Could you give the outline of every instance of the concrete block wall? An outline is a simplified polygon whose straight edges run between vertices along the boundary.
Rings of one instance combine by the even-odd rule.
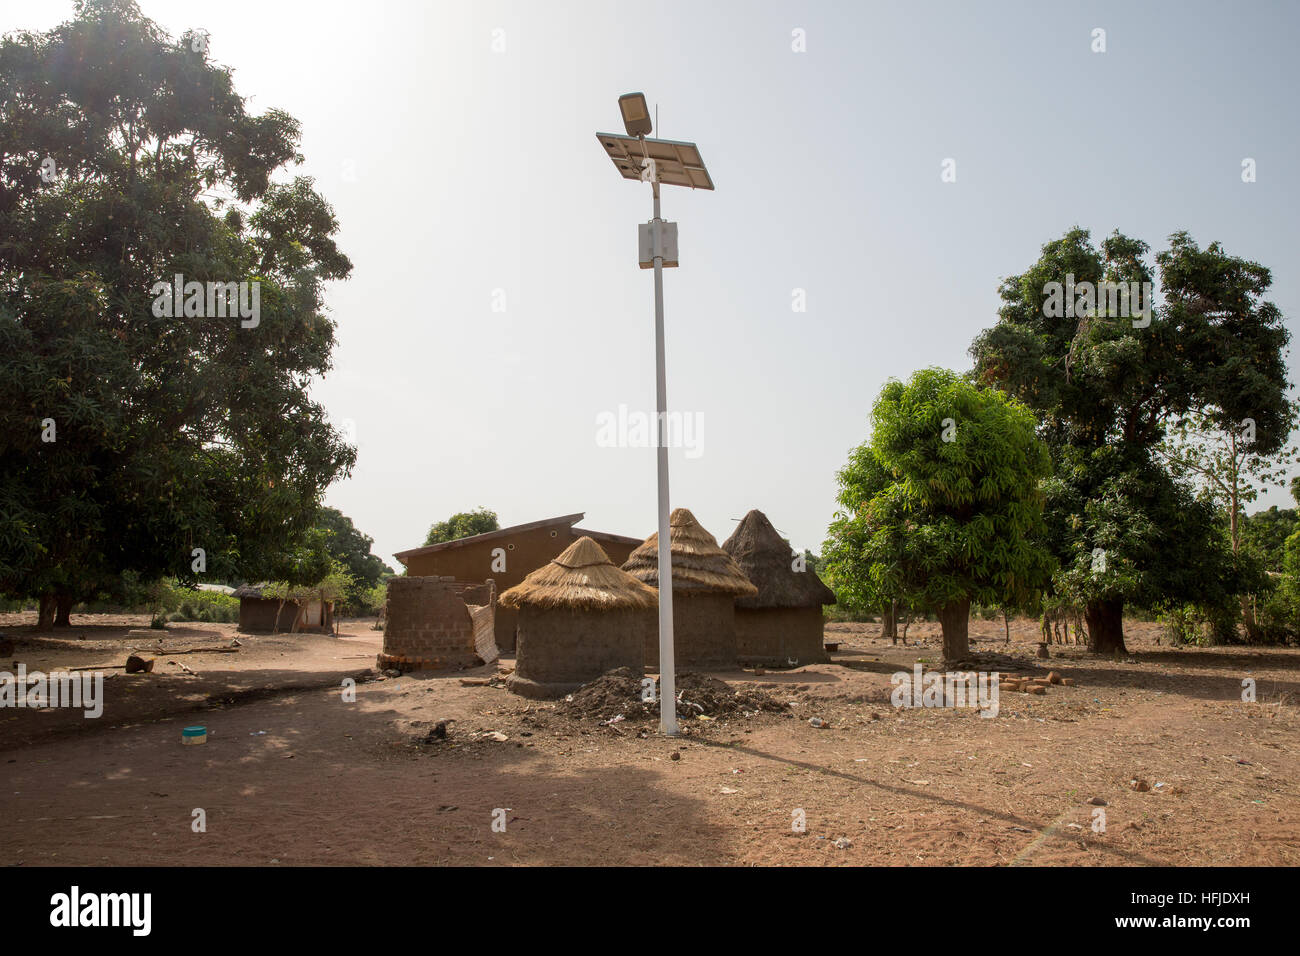
[[[389,580],[383,647],[379,662],[381,667],[395,667],[399,670],[414,670],[477,666],[481,661],[476,653],[472,620],[467,606],[454,583],[441,577],[399,577]]]

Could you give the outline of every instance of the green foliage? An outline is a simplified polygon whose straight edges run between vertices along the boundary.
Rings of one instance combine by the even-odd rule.
[[[348,517],[332,507],[323,507],[317,521],[317,527],[325,532],[327,550],[332,559],[344,567],[354,582],[341,599],[341,605],[352,611],[373,611],[372,590],[386,577],[395,572],[370,550],[374,539],[360,532]]]
[[[237,622],[239,618],[239,599],[223,593],[200,590],[177,590],[172,599],[176,606],[166,616],[166,621],[191,621],[212,623]]]
[[[1045,485],[1048,538],[1061,563],[1053,587],[1081,603],[1120,599],[1155,608],[1199,601],[1219,605],[1245,585],[1242,574],[1234,563],[1222,515],[1208,498],[1195,496],[1187,484],[1173,481],[1150,457],[1125,446],[1105,445],[1091,450],[1069,445],[1059,448],[1057,472]]]
[[[387,596],[387,586],[385,582],[376,585],[365,592],[362,602],[358,606],[359,610],[365,613],[379,614],[384,608]]]
[[[446,520],[432,525],[424,542],[425,546],[490,532],[500,529],[497,513],[479,506],[475,511],[458,513]]]
[[[996,390],[979,387],[948,370],[928,369],[917,372],[908,383],[887,382],[873,409],[871,440],[852,451],[848,465],[840,473],[839,511],[829,529],[822,558],[848,610],[878,610],[891,598],[912,609],[933,610],[963,598],[990,605],[1027,601],[1034,590],[1044,585],[1051,572],[1050,558],[1042,546],[1042,496],[1037,485],[1050,473],[1046,447],[1035,437],[1035,420],[1027,408]]]
[[[300,162],[298,123],[280,110],[251,115],[228,70],[168,36],[127,0],[81,0],[74,19],[45,33],[19,33],[0,40],[0,287],[0,591],[14,595],[63,594],[83,599],[114,586],[125,570],[192,581],[192,549],[204,548],[209,579],[257,579],[274,574],[314,521],[321,496],[332,480],[349,472],[356,456],[309,395],[309,382],[330,369],[335,327],[322,306],[323,282],[347,277],[351,265],[334,244],[335,217],[308,179],[279,180],[289,164]],[[155,286],[178,273],[188,281],[260,281],[260,324],[242,328],[239,320],[154,315]],[[54,160],[60,175],[46,183],[39,173],[46,156]],[[58,429],[55,442],[40,440],[46,419]]]
[[[1257,555],[1268,572],[1282,573],[1286,539],[1300,527],[1295,509],[1279,509],[1276,505],[1250,516],[1243,522],[1242,530],[1243,547],[1249,552]]]
[[[1163,626],[1163,638],[1175,646],[1182,645],[1213,646],[1235,642],[1237,636],[1235,608],[1228,606],[1213,607],[1199,604],[1173,605],[1160,614],[1158,619]]]
[[[344,565],[336,561],[332,561],[321,575],[310,583],[297,583],[291,580],[276,580],[264,585],[262,591],[263,597],[289,603],[303,604],[309,601],[321,600],[328,602],[340,602],[355,585],[355,580]]]
[[[1178,417],[1168,426],[1164,440],[1156,446],[1157,453],[1175,477],[1200,486],[1229,517],[1234,553],[1240,546],[1247,505],[1255,501],[1263,488],[1282,485],[1289,468],[1297,461],[1297,448],[1293,446],[1270,454],[1259,454],[1252,439],[1253,421],[1228,430],[1214,423],[1218,416],[1213,410],[1209,413],[1193,413]]]
[[[1203,429],[1236,433],[1249,418],[1254,426],[1253,456],[1274,456],[1286,442],[1294,412],[1287,399],[1283,350],[1289,338],[1277,307],[1262,299],[1272,280],[1267,268],[1226,254],[1216,242],[1202,251],[1185,232],[1170,236],[1170,248],[1156,256],[1165,301],[1145,328],[1103,309],[1071,319],[1045,315],[1045,290],[1049,282],[1149,282],[1153,275],[1143,260],[1149,246],[1115,233],[1094,249],[1087,231],[1077,228],[1043,247],[1040,259],[1027,271],[1004,281],[999,323],[978,336],[971,349],[980,381],[1002,386],[1037,412],[1054,461],[1054,479],[1045,486],[1048,542],[1063,570],[1055,584],[1094,606],[1106,601],[1116,611],[1126,601],[1167,608],[1193,602],[1217,608],[1225,607],[1225,596],[1253,585],[1251,570],[1232,561],[1231,532],[1221,510],[1171,471],[1157,455],[1170,423],[1192,415]],[[1104,571],[1098,569],[1094,553],[1104,552]]]

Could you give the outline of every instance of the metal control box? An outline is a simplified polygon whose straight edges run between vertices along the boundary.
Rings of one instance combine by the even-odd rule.
[[[662,222],[662,251],[664,267],[678,267],[678,237],[677,224],[672,222]],[[642,269],[649,269],[654,267],[653,232],[653,222],[638,224],[639,252],[639,264]]]

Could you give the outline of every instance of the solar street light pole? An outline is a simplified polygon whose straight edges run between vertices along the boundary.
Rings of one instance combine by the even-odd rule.
[[[658,565],[661,732],[672,737],[678,734],[676,707],[668,453],[668,430],[662,269],[678,266],[677,226],[661,219],[660,188],[662,184],[709,190],[715,188],[695,143],[645,138],[653,129],[644,93],[631,93],[618,97],[626,135],[597,133],[597,138],[623,178],[651,183],[654,216],[650,223],[638,226],[639,265],[654,270],[657,411]]]
[[[657,418],[658,554],[659,608],[660,708],[660,728],[663,735],[674,736],[678,734],[676,715],[670,520],[665,345],[663,294],[663,223],[661,218],[659,181],[652,165],[651,183],[653,194],[652,245],[654,277]]]

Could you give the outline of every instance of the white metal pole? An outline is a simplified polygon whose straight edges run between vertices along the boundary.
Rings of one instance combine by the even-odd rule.
[[[655,308],[657,413],[658,558],[660,690],[661,732],[672,737],[678,734],[675,706],[675,666],[674,655],[670,515],[667,433],[666,370],[662,271],[663,265],[663,242],[659,184],[656,175],[652,182],[654,213],[652,224]]]

